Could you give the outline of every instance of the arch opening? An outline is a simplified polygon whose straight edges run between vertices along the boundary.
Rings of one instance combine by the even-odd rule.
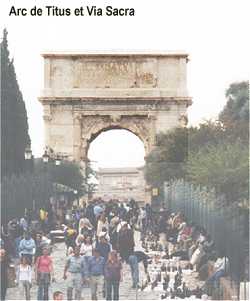
[[[122,201],[126,201],[132,198],[139,202],[145,202],[145,184],[143,167],[145,163],[145,147],[143,141],[135,134],[131,131],[120,127],[113,127],[111,128],[106,128],[91,137],[87,154],[89,161],[90,159],[91,166],[97,173],[97,178],[92,180],[97,186],[93,197],[100,197],[105,200],[114,199],[118,199]]]
[[[144,166],[145,162],[144,160],[146,152],[146,147],[144,143],[140,137],[129,129],[125,129],[119,126],[112,126],[101,130],[96,133],[92,134],[88,144],[87,155],[88,159],[93,163],[98,163],[92,166],[99,168],[111,168],[140,167]]]

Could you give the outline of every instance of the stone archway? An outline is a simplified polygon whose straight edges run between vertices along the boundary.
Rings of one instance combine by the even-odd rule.
[[[186,110],[191,103],[191,98],[187,96],[186,75],[187,54],[179,53],[175,54],[163,53],[89,53],[78,54],[72,53],[43,53],[45,74],[44,89],[42,95],[39,99],[43,105],[44,111],[45,135],[45,145],[51,148],[55,153],[60,154],[66,158],[84,163],[87,161],[87,153],[90,142],[101,132],[113,128],[121,128],[130,131],[139,137],[144,142],[146,155],[152,150],[156,142],[156,135],[177,126],[185,126],[187,122]]]
[[[124,115],[120,116],[108,115],[99,115],[91,116],[93,115],[83,116],[80,115],[78,118],[80,118],[81,128],[81,144],[76,151],[80,152],[81,159],[86,162],[87,158],[87,155],[90,143],[98,136],[101,132],[114,129],[124,129],[129,131],[137,136],[143,142],[145,149],[145,154],[147,155],[153,147],[155,142],[154,140],[155,136],[154,131],[153,118],[151,117],[140,115],[142,116],[128,116]]]

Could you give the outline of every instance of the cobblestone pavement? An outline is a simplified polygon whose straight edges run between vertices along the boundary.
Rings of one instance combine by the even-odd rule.
[[[54,265],[56,282],[51,284],[50,291],[50,299],[53,292],[59,290],[64,293],[64,297],[66,300],[66,285],[63,279],[63,273],[66,257],[66,251],[64,243],[58,243],[54,245],[52,254]],[[136,299],[136,290],[131,288],[132,284],[131,279],[130,269],[128,265],[124,263],[123,270],[123,280],[120,285],[120,300],[132,300]],[[23,300],[23,293],[20,288],[16,287],[17,288],[9,288],[7,292],[7,300]],[[137,295],[137,299],[144,300],[159,299],[159,292],[154,291],[150,291],[144,292],[138,291]],[[90,288],[83,288],[82,295],[82,300],[90,300]],[[34,282],[31,289],[31,299],[36,301],[37,286]],[[139,241],[139,234],[137,231],[135,234],[136,250],[140,250],[141,248]],[[140,262],[140,281],[146,278],[144,271],[143,266]]]

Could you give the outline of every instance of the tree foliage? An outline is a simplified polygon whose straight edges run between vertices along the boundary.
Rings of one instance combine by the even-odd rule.
[[[146,159],[145,176],[148,183],[154,186],[156,185],[160,186],[163,182],[176,179],[185,178],[195,184],[215,188],[217,193],[224,195],[228,202],[241,200],[248,197],[249,185],[248,175],[249,133],[249,111],[248,104],[249,86],[247,82],[231,84],[229,88],[226,92],[227,103],[220,115],[218,121],[207,121],[195,127],[185,128],[177,128],[158,136],[156,148],[150,153]]]
[[[91,193],[94,188],[94,186],[88,183],[90,178],[95,175],[93,170],[88,164],[86,169],[86,173],[84,174],[81,168],[80,164],[76,163],[77,162],[62,161],[59,166],[53,163],[55,162],[43,163],[42,159],[35,159],[35,171],[39,173],[46,171],[51,182],[54,183],[58,183],[69,187],[73,189],[78,191],[79,196],[83,195],[87,193]]]
[[[227,201],[234,201],[246,198],[248,197],[248,147],[240,142],[236,143],[224,143],[217,145],[207,145],[200,149],[198,152],[190,154],[187,166],[187,177],[191,182],[205,186],[210,188],[214,187],[217,193],[224,195]]]
[[[184,171],[183,169],[185,162],[187,158],[188,146],[187,133],[188,133],[186,128],[177,128],[166,134],[162,133],[157,138],[157,146],[146,158],[146,165],[145,172],[146,180],[153,185],[157,185],[161,184],[165,181],[172,179],[181,177]]]
[[[11,61],[9,57],[7,34],[6,28],[3,33],[3,39],[1,43],[1,116],[1,172],[2,176],[10,175],[14,173],[17,174],[25,170],[25,162],[24,155],[25,149],[30,143],[30,139],[28,133],[28,126],[26,110],[21,91],[20,91],[16,77],[13,58]]]
[[[83,194],[86,190],[84,186],[85,180],[81,171],[80,167],[77,163],[64,161],[58,166],[56,165],[52,162],[47,163],[43,163],[42,159],[36,159],[35,162],[35,171],[39,173],[46,172],[48,173],[48,177],[52,183],[58,183],[69,187],[78,191],[80,193],[78,194]]]
[[[236,83],[232,83],[229,87],[226,92],[227,102],[224,108],[221,113],[220,112],[219,118],[227,127],[231,126],[235,123],[244,122],[249,122],[249,83],[248,81],[244,81],[242,82]]]

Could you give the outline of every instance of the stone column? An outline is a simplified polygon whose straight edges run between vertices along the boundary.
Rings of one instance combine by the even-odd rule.
[[[44,140],[45,146],[45,147],[47,146],[51,146],[49,145],[50,143],[50,130],[52,117],[50,109],[50,105],[44,105],[44,113],[43,117],[44,121],[45,137],[45,142]]]
[[[88,148],[88,142],[86,138],[81,138],[80,156],[80,164],[82,171],[83,176],[86,177],[86,173],[87,169],[86,171],[88,160],[87,154]]]
[[[78,163],[81,159],[81,155],[82,157],[81,150],[81,115],[79,114],[74,114],[73,119],[73,159],[77,161]]]

